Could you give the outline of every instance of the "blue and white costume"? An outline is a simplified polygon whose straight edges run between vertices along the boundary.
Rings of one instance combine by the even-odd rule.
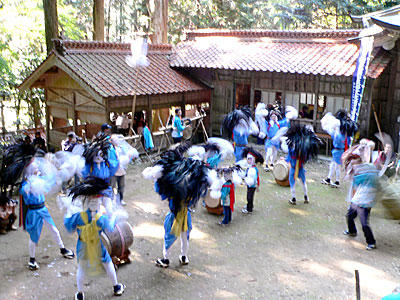
[[[83,297],[83,292],[85,275],[95,276],[100,274],[105,270],[113,285],[115,295],[119,295],[123,293],[125,286],[118,283],[116,274],[113,262],[109,254],[100,237],[103,231],[112,232],[116,226],[117,218],[117,213],[110,217],[99,212],[101,200],[101,191],[109,184],[103,179],[92,177],[88,177],[82,182],[71,188],[70,195],[73,195],[72,200],[67,206],[67,211],[64,220],[64,225],[68,232],[72,233],[76,231],[78,234],[78,239],[76,249],[77,253],[78,265],[76,276],[78,293],[76,294],[75,299],[80,299],[77,297],[80,293],[81,300]],[[78,197],[83,197],[82,203],[86,210],[82,211],[72,203]]]
[[[87,260],[88,256],[86,244],[81,238],[81,234],[82,228],[86,225],[91,224],[95,220],[95,224],[97,229],[97,233],[100,237],[101,232],[105,230],[113,231],[116,222],[110,222],[110,221],[107,215],[101,215],[96,212],[93,216],[90,210],[84,211],[86,212],[76,213],[69,217],[65,217],[64,222],[65,228],[71,233],[77,231],[79,237],[77,242],[76,251],[77,255],[78,263],[82,263],[82,260]],[[100,238],[98,241],[98,246],[100,249],[98,260],[104,263],[111,262],[111,258]]]
[[[237,162],[242,159],[242,154],[245,147],[247,146],[248,142],[248,137],[250,136],[250,132],[248,131],[240,131],[236,129],[234,129],[233,132],[234,149],[235,161]]]
[[[334,117],[331,113],[327,113],[321,120],[321,128],[325,131],[331,136],[333,143],[332,155],[332,159],[327,179],[322,180],[322,184],[329,184],[336,188],[339,184],[340,179],[341,163],[341,158],[343,154],[347,149],[350,145],[352,136],[357,129],[357,124],[350,119],[345,111],[338,111]],[[335,171],[336,177],[334,184],[331,180]]]
[[[297,167],[298,172],[297,177],[301,179],[303,189],[304,193],[304,196],[308,197],[308,191],[306,181],[306,172],[303,166],[305,164],[299,160],[296,156],[296,153],[292,150],[294,149],[289,149],[289,151],[286,160],[290,165],[289,176],[289,180],[292,197],[293,198],[297,197],[296,196],[295,189],[296,177],[295,179],[296,167]]]
[[[271,164],[273,165],[275,163],[277,155],[277,152],[280,148],[281,141],[280,140],[281,134],[280,136],[276,136],[280,130],[282,128],[281,132],[286,132],[282,130],[286,127],[287,129],[290,125],[290,123],[288,119],[284,118],[284,119],[279,121],[275,121],[271,119],[269,122],[265,120],[266,124],[266,133],[265,131],[266,137],[265,142],[266,162],[267,166]]]
[[[83,178],[87,178],[88,176],[92,176],[100,178],[106,180],[110,185],[111,177],[114,176],[119,167],[119,163],[116,152],[115,148],[110,143],[110,147],[108,149],[106,162],[101,156],[97,156],[93,162],[94,163],[86,163],[85,167],[82,173]],[[105,190],[103,191],[103,195],[113,199],[113,191],[111,185]]]
[[[189,240],[190,232],[192,228],[191,214],[187,207],[181,209],[178,213],[178,219],[181,213],[186,214],[186,216],[178,226],[181,227],[176,229],[179,230],[174,232],[173,227],[175,222],[177,218],[172,212],[174,209],[173,205],[173,201],[169,198],[169,207],[171,211],[166,215],[164,222],[164,230],[165,228],[163,251],[163,255],[164,259],[169,259],[169,250],[178,237],[179,235],[181,242],[181,255],[186,257],[189,245]]]
[[[20,190],[20,194],[24,203],[27,207],[27,211],[25,217],[24,223],[26,231],[30,234],[29,249],[30,257],[33,258],[35,257],[35,249],[37,244],[38,244],[43,226],[44,223],[51,233],[54,239],[57,243],[60,249],[64,249],[64,245],[59,232],[45,204],[45,197],[42,193],[37,195],[31,192],[31,184],[28,180],[24,180]],[[55,180],[55,178],[46,178],[47,181]]]

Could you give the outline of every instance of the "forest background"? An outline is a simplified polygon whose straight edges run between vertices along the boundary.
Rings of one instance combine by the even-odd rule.
[[[400,1],[356,0],[206,0],[104,0],[104,40],[112,42],[129,42],[133,37],[135,32],[150,34],[155,30],[152,21],[160,2],[167,3],[168,11],[168,42],[174,44],[184,39],[186,30],[205,28],[246,29],[272,29],[281,30],[304,29],[343,29],[356,27],[351,20],[351,15],[359,15],[397,5]],[[0,104],[4,106],[6,127],[8,131],[40,126],[43,122],[44,102],[43,90],[35,89],[21,93],[16,87],[46,58],[46,47],[44,13],[48,0],[0,0]],[[93,18],[94,0],[57,0],[58,28],[60,38],[78,40],[93,40]]]

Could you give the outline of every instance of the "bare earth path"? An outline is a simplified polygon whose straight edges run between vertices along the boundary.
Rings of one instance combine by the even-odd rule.
[[[400,226],[398,222],[385,220],[379,208],[373,209],[370,221],[377,241],[378,249],[370,252],[365,250],[365,241],[358,221],[359,235],[355,238],[347,238],[341,234],[345,224],[346,205],[345,201],[346,187],[335,189],[319,184],[320,180],[327,173],[328,163],[317,161],[306,165],[310,198],[310,204],[302,205],[302,188],[298,186],[298,205],[292,208],[287,202],[290,197],[289,189],[276,185],[271,174],[260,170],[262,187],[260,192],[256,194],[255,211],[251,216],[242,215],[239,210],[245,203],[245,186],[239,186],[236,191],[236,208],[231,226],[222,228],[216,224],[220,218],[209,214],[199,205],[194,215],[189,254],[190,265],[179,267],[178,256],[180,248],[179,240],[173,247],[170,269],[159,269],[154,266],[154,259],[162,254],[163,219],[168,210],[167,206],[153,190],[152,182],[143,180],[140,173],[146,165],[137,164],[129,169],[126,180],[127,184],[125,196],[130,217],[129,222],[133,225],[135,238],[131,248],[134,258],[133,262],[120,268],[117,274],[119,280],[128,286],[122,299],[355,299],[354,270],[360,270],[362,299],[380,299],[400,283]],[[0,299],[72,299],[76,289],[75,277],[76,261],[63,259],[45,228],[37,250],[37,259],[41,268],[35,272],[29,271],[26,266],[28,259],[28,235],[20,229],[0,237]],[[104,275],[96,280],[88,279],[86,289],[86,299],[113,299],[111,284]],[[47,204],[60,231],[66,246],[75,249],[76,236],[68,234],[62,226],[62,215],[56,206],[54,199],[50,199]]]

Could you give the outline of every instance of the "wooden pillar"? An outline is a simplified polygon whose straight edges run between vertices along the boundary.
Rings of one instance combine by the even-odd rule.
[[[236,71],[234,71],[233,74],[233,81],[232,98],[232,105],[233,105],[232,109],[233,111],[236,107]]]
[[[319,90],[319,77],[318,75],[314,77],[314,87],[315,99],[313,115],[313,125],[315,132],[317,128],[317,114],[318,108]]]
[[[151,132],[152,131],[153,131],[152,113],[152,105],[150,97],[150,95],[147,95],[147,109],[146,113],[148,126]]]
[[[254,98],[254,84],[255,86],[254,81],[255,81],[254,76],[254,72],[251,72],[251,76],[250,93],[250,106],[252,110],[253,111],[255,107]]]
[[[186,104],[185,93],[182,94],[181,102],[182,100],[181,104],[182,118],[185,117],[186,112],[185,105]]]
[[[51,142],[50,139],[50,110],[48,104],[48,92],[46,88],[45,91],[45,101],[46,125],[46,134],[47,150],[49,150],[49,146]]]
[[[73,110],[73,131],[76,133],[74,134],[78,134],[78,122],[77,124],[78,117],[76,109],[76,92],[73,92],[73,104],[72,102],[73,106],[72,108]]]
[[[369,130],[371,115],[372,100],[373,89],[375,82],[375,80],[368,80],[368,78],[366,78],[366,85],[364,94],[367,100],[367,104],[366,113],[365,115],[366,119],[365,130],[364,135],[369,135]]]

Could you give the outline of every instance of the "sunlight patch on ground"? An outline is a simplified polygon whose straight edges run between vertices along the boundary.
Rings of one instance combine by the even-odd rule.
[[[277,273],[276,275],[278,279],[282,284],[282,286],[287,286],[289,282],[290,283],[290,287],[293,288],[295,288],[299,290],[306,290],[305,281],[298,277],[294,275],[286,273]]]
[[[218,290],[214,293],[216,299],[240,299],[240,298],[237,294],[224,290]]]
[[[133,228],[134,237],[145,237],[160,238],[158,239],[163,238],[164,234],[164,227],[161,225],[159,225],[151,223],[141,223]]]
[[[314,274],[322,276],[331,275],[329,276],[335,275],[335,272],[329,268],[320,264],[316,262],[310,261],[304,261],[306,262],[302,262],[301,267],[305,269]]]
[[[160,239],[163,238],[164,234],[165,234],[164,227],[161,225],[145,222],[147,223],[142,223],[138,225],[133,228],[134,236],[135,237],[148,237]],[[209,239],[209,235],[195,228],[191,231],[190,235],[190,239],[198,240]]]
[[[313,179],[307,178],[307,183],[314,183],[317,182]]]
[[[158,209],[156,205],[152,203],[148,202],[144,202],[136,201],[132,204],[137,207],[146,213],[154,213],[152,214],[158,213]]]
[[[190,232],[190,239],[194,239],[199,240],[208,239],[210,238],[209,235],[195,228]]]
[[[342,260],[337,263],[338,267],[352,275],[346,279],[350,284],[355,284],[354,278],[354,274],[355,270],[359,270],[360,277],[361,293],[363,289],[364,289],[380,297],[390,293],[396,286],[396,282],[393,281],[387,278],[386,273],[378,269],[365,264],[353,261],[346,260]]]
[[[289,212],[290,212],[297,215],[306,216],[310,214],[309,212],[302,210],[293,208],[289,208]]]

